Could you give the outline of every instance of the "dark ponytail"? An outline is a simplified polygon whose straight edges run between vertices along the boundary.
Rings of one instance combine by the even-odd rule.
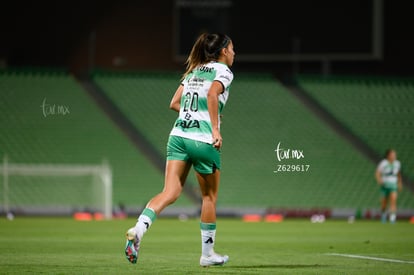
[[[390,153],[394,151],[394,149],[390,148],[385,151],[384,158],[386,158],[387,159],[390,154]]]
[[[214,34],[202,33],[198,38],[193,46],[185,64],[187,65],[186,72],[184,73],[183,78],[187,75],[196,67],[202,64],[217,60],[220,56],[221,49],[226,48],[229,44],[231,40],[227,35],[221,34]]]

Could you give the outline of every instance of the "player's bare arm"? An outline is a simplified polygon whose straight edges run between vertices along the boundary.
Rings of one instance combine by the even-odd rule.
[[[177,88],[177,89],[170,103],[170,109],[175,110],[173,111],[179,112],[180,110],[180,102],[182,94],[183,88],[185,86],[181,85]]]
[[[402,176],[400,171],[398,174],[398,191],[401,192],[403,187]]]
[[[218,81],[214,81],[211,86],[207,95],[208,109],[212,127],[212,132],[213,144],[215,148],[220,149],[220,148],[222,144],[222,139],[219,128],[218,115],[218,98],[221,93],[222,93],[223,89],[223,88],[222,84]]]
[[[375,177],[378,185],[382,185],[383,184],[380,171],[377,169],[375,173]]]

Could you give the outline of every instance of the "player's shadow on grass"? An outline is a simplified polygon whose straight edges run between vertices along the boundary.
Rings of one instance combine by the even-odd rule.
[[[294,269],[311,268],[315,268],[328,267],[328,265],[312,264],[264,264],[260,265],[250,265],[230,266],[229,264],[228,268],[243,269],[249,268],[256,269],[278,268],[283,269]]]

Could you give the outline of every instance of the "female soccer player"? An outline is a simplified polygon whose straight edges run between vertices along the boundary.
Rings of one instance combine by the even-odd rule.
[[[200,266],[222,265],[228,261],[229,257],[220,255],[214,252],[214,248],[216,228],[216,203],[219,185],[221,164],[220,151],[222,144],[222,137],[220,133],[220,114],[229,96],[229,89],[234,76],[229,68],[232,66],[235,54],[232,41],[228,36],[221,34],[210,34],[204,33],[198,37],[186,62],[187,68],[182,81],[171,100],[170,108],[180,113],[170,134],[167,146],[167,158],[164,187],[163,191],[151,199],[139,217],[135,226],[127,231],[127,239],[125,251],[126,257],[131,263],[136,263],[140,245],[144,234],[163,209],[174,202],[180,195],[191,166],[194,167],[201,191],[202,198],[201,219],[200,223],[202,251],[200,261]]]
[[[381,221],[386,224],[387,218],[387,208],[388,202],[390,205],[389,209],[390,213],[389,219],[391,223],[395,223],[396,219],[397,197],[397,191],[401,191],[402,189],[401,164],[397,159],[396,150],[390,149],[386,151],[385,157],[379,164],[376,170],[375,176],[377,182],[380,186],[382,195],[381,202]]]

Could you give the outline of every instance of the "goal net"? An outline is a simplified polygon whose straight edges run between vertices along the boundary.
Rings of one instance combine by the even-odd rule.
[[[0,170],[2,183],[0,186],[0,190],[3,212],[10,213],[28,215],[68,215],[79,212],[102,213],[106,219],[112,218],[112,174],[110,166],[105,162],[99,165],[79,165],[57,164],[33,164],[11,163],[4,157],[2,166]]]

